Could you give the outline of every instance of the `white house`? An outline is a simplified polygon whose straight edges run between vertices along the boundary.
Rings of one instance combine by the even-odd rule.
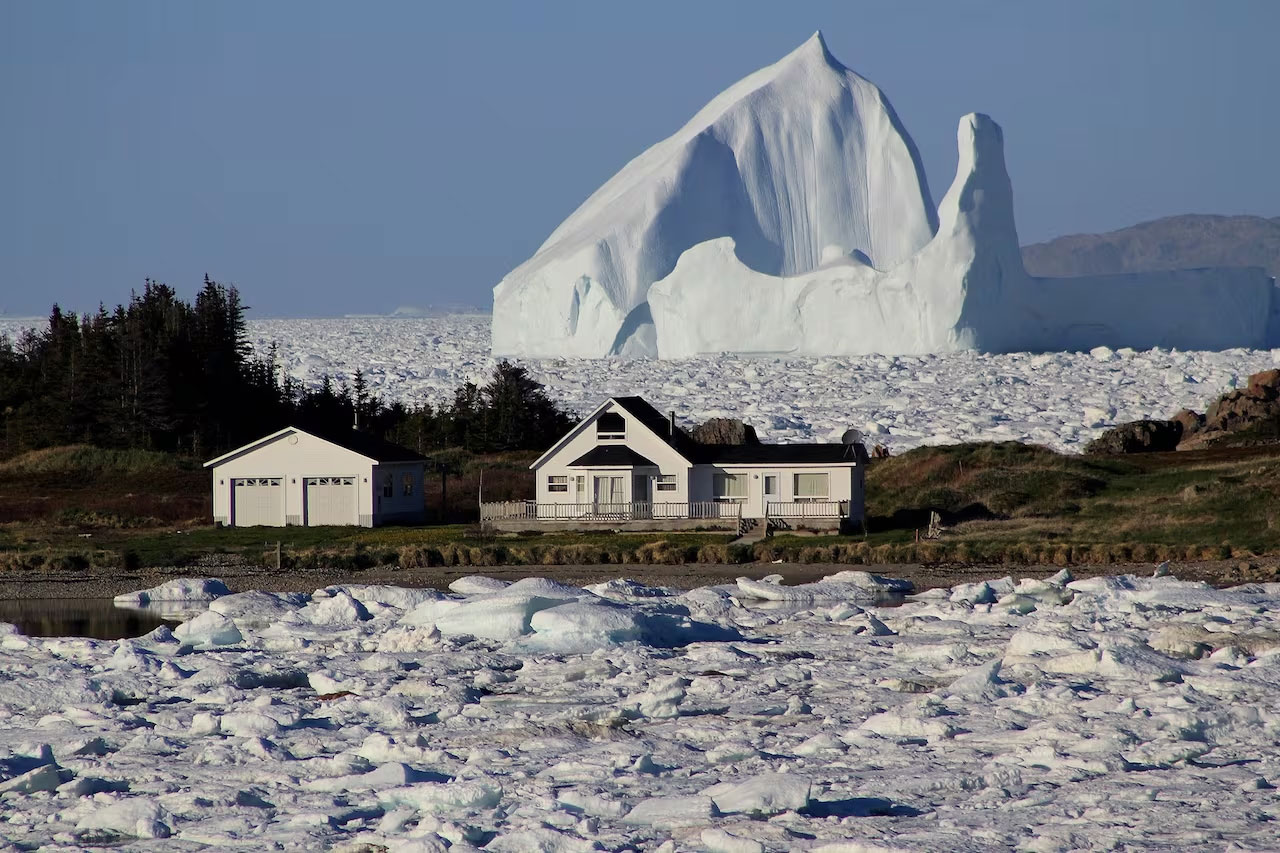
[[[212,470],[214,522],[228,526],[341,525],[375,526],[390,523],[421,523],[425,522],[424,473],[426,458],[420,454],[355,430],[322,436],[294,427],[287,427],[205,463]]]
[[[608,399],[532,464],[536,479],[536,500],[482,505],[482,522],[499,528],[645,527],[667,529],[719,526],[747,529],[762,522],[768,527],[842,528],[863,523],[866,452],[861,443],[700,445],[643,399],[632,396]]]

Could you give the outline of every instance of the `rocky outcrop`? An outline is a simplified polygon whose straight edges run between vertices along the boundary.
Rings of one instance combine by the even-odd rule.
[[[1176,416],[1186,422],[1196,419],[1198,429],[1185,433],[1177,449],[1186,450],[1210,447],[1254,445],[1280,442],[1280,369],[1271,369],[1251,375],[1245,387],[1227,392],[1211,405],[1203,417],[1185,410]]]
[[[1119,454],[1153,452],[1168,452],[1177,449],[1183,430],[1183,424],[1175,420],[1141,420],[1120,425],[1108,430],[1085,447],[1085,454]]]
[[[737,419],[725,418],[713,418],[695,427],[691,435],[699,444],[710,445],[758,445],[760,442],[754,428]]]
[[[1185,442],[1190,438],[1202,430],[1205,420],[1205,416],[1189,409],[1182,409],[1172,417],[1173,421],[1182,425],[1181,441]]]

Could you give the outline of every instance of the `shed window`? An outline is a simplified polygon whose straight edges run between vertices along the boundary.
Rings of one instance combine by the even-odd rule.
[[[547,487],[549,492],[568,492],[568,478],[564,475],[548,476],[548,485]]]
[[[829,473],[796,473],[794,477],[794,495],[797,502],[826,500],[829,495]]]
[[[716,500],[725,501],[741,502],[745,500],[747,493],[747,475],[743,473],[733,473],[715,472],[714,477],[714,492]]]
[[[412,496],[414,493],[414,478],[412,473],[405,473],[402,478],[402,496]]]
[[[623,416],[615,412],[608,412],[601,415],[597,420],[597,439],[625,439],[626,422]]]
[[[656,491],[677,491],[677,484],[676,475],[672,474],[659,474],[656,479]]]

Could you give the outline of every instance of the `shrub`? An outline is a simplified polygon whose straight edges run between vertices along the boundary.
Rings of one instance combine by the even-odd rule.
[[[730,555],[730,546],[717,544],[707,544],[699,548],[697,555],[696,562],[706,564],[727,563],[732,562]]]

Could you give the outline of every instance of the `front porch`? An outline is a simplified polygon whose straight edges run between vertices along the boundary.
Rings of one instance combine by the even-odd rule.
[[[528,500],[484,503],[480,507],[481,526],[501,531],[542,530],[546,531],[593,530],[666,531],[702,529],[739,532],[759,519],[743,518],[743,503],[735,501],[581,503],[543,502]],[[768,502],[764,529],[788,529],[839,530],[849,521],[850,503],[845,501]]]

